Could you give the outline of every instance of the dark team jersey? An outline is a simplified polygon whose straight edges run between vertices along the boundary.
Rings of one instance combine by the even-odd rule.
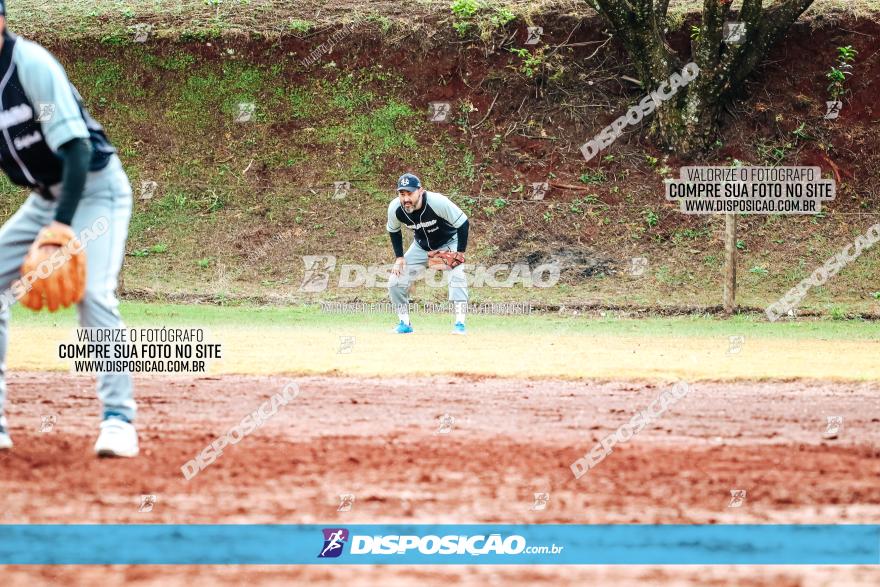
[[[0,62],[0,166],[14,184],[35,189],[45,196],[51,198],[49,187],[61,183],[64,163],[56,154],[60,146],[76,138],[89,139],[94,150],[88,170],[96,171],[104,168],[115,151],[100,125],[85,110],[80,96],[68,79],[61,65],[41,46],[5,31]]]
[[[423,249],[428,251],[440,249],[456,236],[458,228],[462,226],[468,219],[464,212],[447,197],[439,193],[424,191],[422,208],[411,213],[407,213],[397,198],[389,204],[387,228],[389,232],[399,232],[404,225],[413,230],[416,243]]]

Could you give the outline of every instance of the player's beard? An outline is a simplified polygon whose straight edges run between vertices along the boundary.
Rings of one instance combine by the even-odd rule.
[[[415,202],[409,203],[404,203],[404,208],[407,213],[411,213],[417,209],[416,206],[419,202],[421,198],[421,196],[414,201]]]

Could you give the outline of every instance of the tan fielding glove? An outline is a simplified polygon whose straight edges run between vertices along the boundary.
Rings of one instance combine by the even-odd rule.
[[[437,270],[451,270],[465,262],[464,254],[452,251],[431,251],[427,254],[429,258],[428,263],[429,268]]]
[[[55,222],[42,229],[28,251],[21,269],[22,277],[19,284],[25,288],[31,282],[31,287],[20,300],[23,305],[35,311],[40,311],[45,305],[51,313],[79,302],[84,297],[86,281],[86,258],[84,250],[70,226]]]

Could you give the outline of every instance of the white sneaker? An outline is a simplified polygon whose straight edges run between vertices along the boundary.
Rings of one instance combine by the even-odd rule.
[[[0,450],[8,450],[13,447],[13,443],[10,436],[4,427],[0,426]]]
[[[100,457],[135,457],[139,453],[137,432],[134,426],[130,423],[117,418],[107,418],[100,425],[100,433],[94,448],[96,453]]]

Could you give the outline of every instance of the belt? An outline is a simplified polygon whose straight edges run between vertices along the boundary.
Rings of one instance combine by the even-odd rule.
[[[114,152],[105,154],[106,156],[96,160],[93,158],[88,171],[90,173],[101,171],[107,167],[115,154],[115,150]],[[45,199],[49,201],[54,201],[57,199],[52,193],[48,186],[42,183],[38,183],[30,189],[41,195]]]

